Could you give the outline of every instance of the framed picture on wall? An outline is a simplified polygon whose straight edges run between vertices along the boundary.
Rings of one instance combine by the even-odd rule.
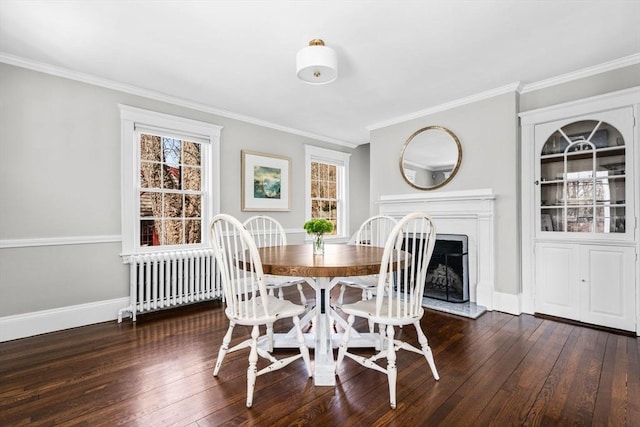
[[[290,211],[290,171],[291,159],[287,157],[242,150],[241,155],[241,211]]]

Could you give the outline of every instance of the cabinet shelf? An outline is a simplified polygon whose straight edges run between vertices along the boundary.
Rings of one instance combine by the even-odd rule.
[[[569,209],[589,209],[594,207],[592,204],[582,204],[578,205],[570,204],[565,205],[545,205],[541,206],[541,210],[558,210],[566,208]],[[624,208],[627,206],[624,204],[607,204],[597,203],[594,208],[598,209],[599,208]]]
[[[574,151],[566,152],[567,160],[580,160],[592,158],[594,151],[596,152],[596,157],[600,158],[625,155],[625,146],[615,146],[613,147],[597,148],[594,150]],[[549,154],[541,155],[540,158],[541,163],[564,162],[565,153],[555,153],[553,154]]]
[[[581,182],[588,183],[593,181],[593,177],[589,177],[585,178],[570,178],[565,180],[561,178],[550,180],[545,180],[543,177],[540,181],[540,185],[556,185],[565,183],[577,182]],[[625,174],[621,174],[617,175],[596,176],[595,181],[613,180],[611,181],[620,180],[625,180],[626,176]]]
[[[595,179],[597,181],[601,181],[619,179],[624,179],[626,175],[608,175],[604,176],[596,176]],[[594,178],[592,177],[588,177],[586,178],[570,178],[565,180],[564,182],[571,183],[573,182],[578,183],[588,183],[593,182]],[[558,182],[563,182],[562,180]]]

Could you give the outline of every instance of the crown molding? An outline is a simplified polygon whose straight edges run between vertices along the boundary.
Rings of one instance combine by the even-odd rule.
[[[638,64],[640,63],[640,53],[637,53],[601,64],[558,76],[532,83],[523,85],[522,89],[519,93],[527,93],[584,78],[625,67]]]
[[[640,63],[640,53],[637,53],[601,64],[558,76],[540,81],[527,84],[514,83],[483,92],[467,97],[442,104],[392,119],[376,123],[367,127],[367,130],[371,131],[410,120],[426,116],[458,107],[476,102],[509,92],[517,92],[522,94],[584,78]]]
[[[353,149],[366,142],[358,143],[349,142],[280,125],[252,117],[239,114],[138,87],[113,81],[55,66],[0,52],[0,62],[48,74],[127,93],[232,119],[280,131]],[[366,129],[371,131],[462,106],[507,93],[516,92],[523,94],[565,83],[572,81],[640,63],[640,52],[601,64],[551,78],[527,84],[513,83],[401,116],[369,125]]]
[[[252,117],[239,114],[199,103],[130,85],[52,65],[35,61],[9,54],[0,51],[0,62],[15,66],[97,86],[163,102],[248,123],[312,139],[318,140],[353,149],[357,148],[359,144],[345,141],[284,126]]]
[[[470,96],[462,98],[408,114],[388,120],[369,125],[366,129],[370,131],[405,122],[409,120],[415,119],[430,115],[487,99],[500,95],[519,91],[521,86],[519,81],[510,84],[486,91]]]

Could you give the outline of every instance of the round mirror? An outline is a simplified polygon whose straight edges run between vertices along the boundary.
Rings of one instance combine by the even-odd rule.
[[[462,149],[459,141],[455,134],[448,129],[440,126],[428,126],[413,133],[405,142],[401,152],[400,161],[400,168],[403,178],[413,187],[424,190],[432,190],[443,186],[453,179],[459,168],[462,158]]]

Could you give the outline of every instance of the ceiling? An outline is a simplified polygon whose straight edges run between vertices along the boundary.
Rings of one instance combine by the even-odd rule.
[[[439,106],[517,83],[526,85],[629,57],[640,63],[640,0],[517,0],[329,1],[144,1],[138,0],[120,1],[0,0],[0,61],[68,72],[148,93],[220,114],[352,147],[368,142],[370,130]],[[321,38],[338,53],[338,80],[326,85],[308,85],[296,79],[295,54],[313,38]]]

